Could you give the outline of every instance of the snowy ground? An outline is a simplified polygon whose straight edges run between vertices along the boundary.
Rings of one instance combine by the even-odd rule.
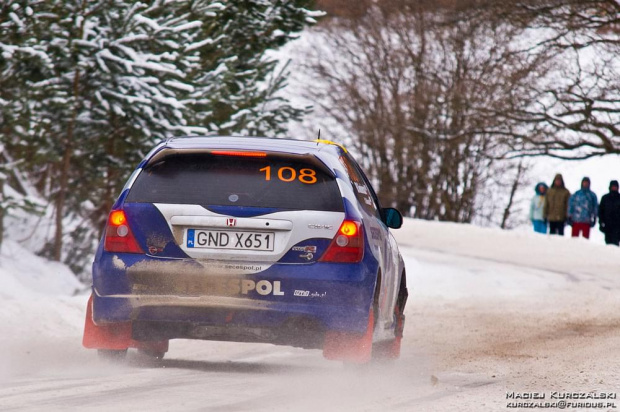
[[[132,353],[126,366],[101,363],[94,352],[83,349],[80,344],[86,296],[65,268],[33,257],[13,243],[4,245],[0,259],[0,380],[0,410],[64,410],[97,411],[113,410],[186,411],[388,411],[507,410],[506,391],[549,393],[553,391],[620,392],[620,277],[618,273],[620,250],[584,241],[457,225],[407,220],[404,228],[396,232],[407,263],[410,293],[402,357],[398,364],[349,369],[323,359],[320,352],[267,345],[221,343],[194,341],[173,341],[166,359],[160,364],[151,363]]]

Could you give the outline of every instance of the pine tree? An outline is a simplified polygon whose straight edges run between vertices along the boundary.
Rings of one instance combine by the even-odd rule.
[[[58,260],[70,261],[75,268],[80,267],[79,246],[87,253],[92,247],[92,239],[105,221],[108,211],[133,167],[155,142],[170,136],[212,132],[274,135],[283,132],[283,125],[291,118],[299,117],[303,112],[277,95],[286,82],[286,72],[273,73],[276,63],[265,56],[266,51],[282,45],[312,20],[314,13],[306,10],[307,0],[279,1],[256,0],[226,1],[200,0],[156,0],[144,2],[117,0],[26,0],[16,1],[0,0],[0,141],[11,155],[19,159],[43,195],[53,199],[56,232],[44,254]],[[63,252],[63,243],[79,234],[69,254]]]
[[[213,40],[205,43],[197,43],[188,47],[200,46],[200,64],[196,78],[198,87],[191,97],[194,101],[195,122],[221,134],[242,133],[253,135],[278,135],[284,131],[283,125],[290,119],[298,119],[304,112],[278,97],[277,93],[285,84],[287,75],[285,71],[273,73],[277,62],[266,57],[266,51],[282,46],[307,24],[314,22],[313,16],[321,14],[307,10],[310,2],[306,0],[286,1],[244,0],[224,2],[221,10],[205,22],[201,38]]]
[[[24,183],[23,177],[19,171],[19,161],[13,161],[7,153],[5,149],[0,144],[0,249],[4,238],[4,221],[13,211],[18,210],[24,211],[31,214],[41,214],[43,210],[43,206],[40,201],[34,195]]]
[[[13,67],[15,75],[6,80],[26,87],[27,92],[16,92],[23,107],[28,107],[27,115],[37,121],[37,126],[28,128],[29,134],[22,139],[47,157],[41,164],[44,170],[36,170],[49,180],[55,207],[55,234],[50,255],[57,260],[62,258],[63,222],[69,210],[80,212],[83,207],[82,202],[90,197],[102,181],[123,178],[116,171],[120,160],[135,152],[132,161],[144,146],[152,143],[148,138],[161,139],[171,132],[189,133],[191,129],[185,128],[184,107],[168,84],[173,79],[183,77],[182,62],[169,52],[170,46],[152,50],[193,28],[182,21],[171,19],[166,27],[155,24],[144,15],[161,6],[160,2],[149,8],[141,3],[128,3],[116,0],[84,1],[56,1],[34,2],[28,7],[11,7],[10,15],[14,33],[37,34],[35,49],[27,45],[5,56],[9,67]],[[39,53],[36,73],[22,75],[20,68],[22,55],[32,49]],[[112,190],[101,204],[109,209]],[[118,154],[114,151],[118,145],[122,149]],[[10,46],[2,48],[11,51]]]

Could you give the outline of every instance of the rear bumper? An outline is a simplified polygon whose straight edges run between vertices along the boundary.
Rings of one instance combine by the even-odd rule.
[[[239,270],[214,272],[212,267],[189,260],[157,259],[142,255],[108,254],[93,265],[93,320],[97,324],[132,322],[147,335],[155,330],[161,332],[159,338],[181,337],[202,339],[248,341],[279,341],[283,335],[291,335],[289,329],[297,330],[336,331],[362,333],[367,329],[369,309],[372,303],[378,265],[374,259],[356,264],[315,263],[302,265],[290,264],[274,264],[254,273],[239,274]],[[271,335],[265,331],[285,331],[287,333]],[[226,331],[231,338],[226,339]]]

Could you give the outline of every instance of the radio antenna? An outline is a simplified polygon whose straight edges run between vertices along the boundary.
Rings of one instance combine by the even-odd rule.
[[[320,139],[320,137],[321,131],[319,128],[318,133],[317,139],[321,140]]]

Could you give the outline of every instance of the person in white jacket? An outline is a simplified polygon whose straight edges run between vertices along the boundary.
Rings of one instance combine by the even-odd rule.
[[[535,186],[536,195],[532,198],[530,208],[530,219],[533,225],[535,232],[540,233],[547,234],[547,222],[544,216],[544,211],[545,197],[548,187],[545,183],[541,182]]]

